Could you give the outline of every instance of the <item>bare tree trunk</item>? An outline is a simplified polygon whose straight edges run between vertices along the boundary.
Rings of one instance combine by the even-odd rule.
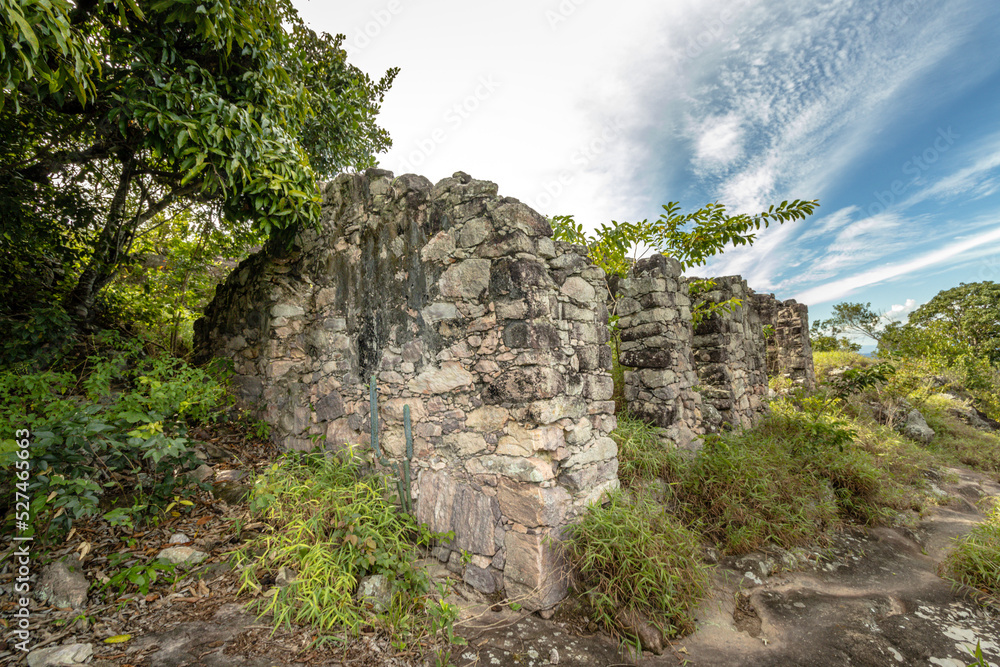
[[[135,166],[135,157],[130,155],[123,160],[119,182],[106,217],[106,221],[92,255],[80,277],[76,286],[68,296],[65,303],[67,311],[79,322],[87,322],[94,316],[92,310],[96,295],[112,278],[130,230],[125,221],[127,197]]]

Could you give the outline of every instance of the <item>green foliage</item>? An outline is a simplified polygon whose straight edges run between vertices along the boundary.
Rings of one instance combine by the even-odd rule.
[[[123,594],[130,586],[134,586],[136,590],[143,595],[148,594],[150,587],[156,583],[164,573],[169,578],[174,578],[176,564],[155,560],[147,564],[137,564],[121,570],[109,579],[103,587],[115,589],[119,595]]]
[[[225,232],[208,217],[184,212],[168,220],[157,220],[137,236],[132,260],[123,265],[120,272],[104,291],[100,300],[105,313],[116,321],[127,322],[133,330],[158,343],[173,354],[181,354],[191,351],[193,343],[193,324],[214,294],[215,287],[230,270],[223,262],[239,258],[247,246],[262,239],[244,228],[240,233]]]
[[[756,215],[741,214],[729,215],[724,204],[711,203],[691,213],[681,215],[679,203],[671,202],[663,206],[665,212],[652,227],[652,246],[681,262],[684,269],[702,265],[710,258],[731,246],[751,245],[756,239],[756,232],[774,222],[778,224],[806,218],[818,207],[818,201],[795,200],[791,202],[784,201]]]
[[[942,571],[955,582],[977,590],[989,597],[995,602],[1000,603],[1000,502],[990,512],[986,520],[973,528],[969,533],[955,541],[954,551],[942,562]]]
[[[919,369],[924,378],[940,376],[969,391],[975,396],[978,407],[994,418],[1000,416],[1000,368],[991,364],[988,358],[977,348],[952,336],[947,324],[942,321],[933,321],[919,327],[910,324],[888,328],[879,344],[879,355],[897,362],[904,359],[911,368]]]
[[[855,346],[847,339],[841,338],[842,334],[860,335],[868,337],[877,342],[881,339],[885,327],[892,323],[883,313],[872,310],[870,303],[859,303],[843,302],[834,305],[834,315],[826,320],[816,320],[811,327],[811,340],[815,337],[821,347],[818,351],[831,351],[836,349],[853,350]]]
[[[60,305],[36,304],[17,317],[6,318],[0,315],[0,321],[6,324],[7,335],[0,344],[0,368],[12,369],[17,367],[34,368],[43,368],[65,355],[75,342],[75,328],[70,317]]]
[[[993,364],[1000,364],[1000,284],[988,281],[975,283],[962,283],[957,287],[941,291],[928,302],[909,314],[908,325],[919,328],[928,328],[934,323],[935,330],[960,344],[966,345],[985,357]]]
[[[297,571],[295,581],[258,601],[258,612],[272,614],[276,626],[298,623],[310,624],[325,633],[346,631],[356,636],[364,623],[375,623],[375,615],[353,596],[361,578],[370,574],[381,574],[392,582],[393,596],[389,612],[377,612],[381,622],[392,625],[413,624],[427,613],[438,624],[433,630],[447,630],[449,609],[441,608],[436,617],[428,601],[429,583],[427,573],[414,567],[416,556],[413,544],[429,545],[433,539],[453,537],[433,535],[390,502],[384,479],[363,475],[362,464],[349,449],[334,455],[321,453],[289,455],[274,463],[255,485],[250,509],[255,516],[271,525],[270,531],[248,543],[237,555],[237,561],[247,566],[241,571],[243,589],[260,590],[260,580],[286,566]]]
[[[0,432],[11,435],[20,428],[32,432],[30,484],[32,523],[41,538],[68,530],[74,519],[97,514],[102,495],[148,496],[147,502],[131,505],[137,512],[168,501],[181,481],[174,474],[196,463],[187,435],[187,423],[210,420],[224,402],[225,390],[209,373],[172,358],[146,356],[139,340],[124,340],[108,333],[97,341],[108,348],[102,353],[89,356],[79,373],[49,371],[19,374],[11,371],[0,372]],[[14,440],[4,439],[0,448],[0,467],[9,468],[14,464]],[[120,524],[131,520],[121,510],[111,518]]]
[[[606,505],[593,505],[581,521],[570,527],[567,548],[569,559],[579,574],[577,592],[588,600],[594,618],[613,634],[622,635],[617,615],[622,612],[636,611],[646,615],[669,637],[689,632],[694,628],[693,609],[704,595],[708,584],[706,567],[702,563],[697,535],[686,528],[653,499],[640,492],[631,496],[616,491]]]
[[[822,323],[822,319],[818,322],[814,322],[810,332],[810,341],[813,352],[833,352],[837,351],[854,352],[859,352],[863,346],[859,343],[853,342],[848,338],[824,333],[816,328]]]
[[[103,0],[79,4],[48,0],[44,3],[4,3],[0,10],[4,38],[0,53],[0,76],[7,104],[0,106],[1,209],[14,214],[4,219],[16,232],[4,236],[5,254],[44,255],[71,239],[81,244],[73,254],[67,302],[73,315],[88,314],[94,298],[132,251],[138,230],[159,215],[193,201],[214,206],[225,226],[251,223],[265,236],[318,220],[320,199],[316,181],[346,167],[362,168],[374,164],[373,155],[389,145],[388,135],[374,123],[380,104],[397,71],[391,68],[378,83],[347,62],[341,36],[319,35],[308,29],[289,0],[237,3],[218,0],[200,4],[179,0]],[[48,230],[49,248],[20,244],[37,228]],[[45,201],[54,183],[67,184],[66,197],[55,207]]]
[[[711,203],[691,213],[681,214],[679,202],[670,202],[662,207],[665,212],[653,223],[646,220],[636,223],[611,221],[611,225],[603,225],[588,237],[572,216],[556,216],[551,219],[553,238],[586,246],[590,258],[610,275],[625,276],[635,259],[650,248],[677,259],[684,269],[702,265],[711,257],[722,252],[727,247],[753,244],[757,231],[775,222],[779,224],[789,221],[803,219],[812,213],[818,205],[817,201],[795,200],[791,202],[785,201],[756,215],[741,214],[729,215],[724,204]]]
[[[680,461],[657,437],[658,429],[626,412],[617,412],[617,425],[610,435],[618,445],[619,470],[618,477],[623,487],[629,489],[641,487],[644,481],[672,478],[676,476]]]
[[[838,377],[834,378],[832,384],[837,394],[841,398],[883,385],[896,373],[896,367],[888,362],[880,362],[866,367],[850,368],[845,371]]]
[[[667,483],[667,504],[679,519],[729,553],[744,553],[771,543],[790,546],[822,538],[826,530],[848,519],[870,522],[888,519],[899,509],[910,507],[915,501],[911,488],[922,484],[920,471],[927,455],[917,454],[915,464],[913,446],[890,430],[868,421],[861,423],[840,412],[833,401],[821,397],[800,396],[772,403],[772,411],[754,429],[710,437],[695,459],[689,462],[663,447],[656,437],[656,429],[625,415],[613,435],[619,444],[620,476],[627,489],[656,489],[652,483]]]
[[[936,394],[930,396],[921,406],[921,411],[930,427],[935,431],[934,445],[937,451],[953,461],[976,469],[996,474],[1000,472],[1000,434],[977,429],[956,418],[949,410],[965,406]]]
[[[831,370],[844,367],[865,368],[875,363],[874,359],[860,354],[855,351],[842,349],[826,351],[818,351],[814,349],[813,353],[814,367],[817,379],[821,382],[825,381]]]

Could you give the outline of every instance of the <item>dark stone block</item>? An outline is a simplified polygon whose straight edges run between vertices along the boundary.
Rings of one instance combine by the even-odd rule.
[[[675,356],[670,350],[661,348],[645,348],[626,352],[621,352],[619,356],[620,363],[624,366],[639,368],[669,368],[675,365]]]
[[[504,328],[503,335],[503,341],[510,348],[552,349],[560,347],[559,333],[552,324],[542,322],[530,322],[518,320],[508,322]]]
[[[332,421],[345,414],[343,402],[342,398],[339,393],[332,392],[321,398],[315,403],[314,408],[317,418],[321,421]]]

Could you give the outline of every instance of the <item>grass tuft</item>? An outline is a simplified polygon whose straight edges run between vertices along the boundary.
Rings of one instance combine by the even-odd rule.
[[[578,573],[577,592],[589,601],[596,620],[616,636],[624,635],[615,617],[623,610],[639,611],[655,621],[665,635],[669,637],[693,631],[692,609],[703,596],[708,584],[707,568],[701,562],[698,536],[683,525],[647,494],[615,492],[605,506],[594,506],[571,530],[567,547],[569,559]]]
[[[960,584],[971,587],[990,597],[995,603],[1000,604],[1000,502],[991,511],[986,521],[978,525],[968,534],[956,540],[954,550],[942,564],[942,569],[947,577]]]
[[[377,625],[379,620],[397,628],[412,624],[412,615],[423,616],[423,602],[430,585],[426,573],[412,567],[416,557],[414,542],[428,542],[432,536],[420,528],[410,515],[399,512],[382,479],[363,475],[360,464],[348,450],[334,457],[320,453],[287,455],[273,465],[256,484],[250,507],[257,518],[269,524],[271,530],[248,543],[237,555],[238,561],[247,565],[242,573],[242,589],[262,590],[262,582],[271,580],[283,566],[296,571],[295,581],[258,601],[258,612],[273,614],[275,625],[309,624],[325,632],[345,630],[357,636],[363,624]],[[394,593],[387,612],[378,619],[365,602],[354,599],[359,580],[369,574],[382,574],[392,581]]]

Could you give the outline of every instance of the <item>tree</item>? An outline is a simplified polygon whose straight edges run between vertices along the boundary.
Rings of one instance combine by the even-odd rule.
[[[883,313],[872,310],[871,303],[862,303],[843,302],[834,305],[834,314],[830,319],[814,321],[812,329],[819,336],[828,336],[836,339],[844,334],[859,335],[873,339],[877,344],[881,338],[885,327],[893,322]]]
[[[387,133],[374,123],[380,104],[398,69],[390,69],[377,83],[346,61],[341,36],[318,35],[306,27],[288,0],[82,0],[73,5],[64,0],[4,0],[0,10],[0,79],[5,93],[0,109],[0,209],[5,215],[2,258],[50,256],[58,261],[72,255],[62,287],[64,304],[80,321],[92,317],[95,298],[127,258],[140,231],[185,207],[213,207],[223,225],[277,237],[284,231],[318,220],[320,203],[317,181],[347,167],[360,168],[374,165],[373,155],[391,145]]]
[[[791,202],[785,201],[756,215],[743,214],[729,215],[724,205],[717,202],[709,204],[691,213],[681,214],[679,202],[670,202],[662,207],[665,211],[654,223],[647,220],[636,223],[612,221],[611,225],[603,225],[588,237],[572,216],[556,216],[552,218],[554,238],[586,246],[591,259],[610,275],[625,276],[633,263],[643,253],[652,249],[677,259],[684,269],[702,265],[729,246],[752,245],[761,227],[767,228],[772,222],[782,223],[807,217],[818,207],[818,201],[795,200]]]
[[[1000,364],[1000,284],[988,281],[960,285],[940,292],[928,302],[911,313],[907,324],[924,330],[936,324],[939,331],[955,340],[968,345],[989,359],[992,364]]]
[[[810,341],[811,347],[814,352],[832,352],[836,351],[849,352],[860,352],[862,345],[852,341],[848,338],[844,337],[840,337],[820,331],[817,331],[814,325],[810,332]]]
[[[818,200],[784,202],[756,215],[741,214],[729,215],[724,204],[711,203],[691,213],[681,215],[679,202],[671,202],[661,207],[666,211],[652,224],[646,219],[637,223],[611,221],[611,225],[603,225],[588,236],[572,216],[554,216],[551,220],[555,239],[586,246],[590,259],[610,277],[625,277],[634,262],[651,249],[673,257],[686,269],[705,264],[709,258],[724,251],[729,246],[752,245],[761,227],[767,228],[772,222],[782,223],[807,217],[818,207]],[[730,311],[740,304],[738,299],[732,298],[718,303],[698,302],[692,314],[694,324],[717,311]],[[690,281],[691,294],[709,291],[716,285],[710,278]],[[612,299],[616,295],[609,280]]]

